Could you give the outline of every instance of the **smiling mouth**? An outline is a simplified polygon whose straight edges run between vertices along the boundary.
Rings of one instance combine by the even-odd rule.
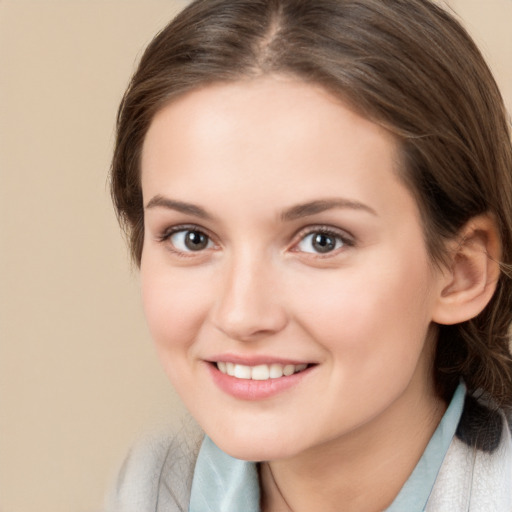
[[[290,376],[308,369],[309,364],[300,364],[296,365],[290,364],[284,365],[276,363],[272,364],[264,364],[253,366],[249,366],[245,365],[219,361],[214,364],[221,373],[243,380],[256,380],[263,381],[271,379],[276,379]]]

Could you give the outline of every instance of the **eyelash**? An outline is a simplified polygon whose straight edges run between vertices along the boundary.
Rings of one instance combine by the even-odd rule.
[[[157,237],[157,241],[160,243],[167,244],[168,249],[178,256],[186,258],[195,256],[205,251],[183,251],[176,248],[170,241],[171,237],[176,234],[182,232],[194,232],[199,233],[207,237],[209,241],[213,242],[213,238],[205,229],[195,225],[186,224],[188,225],[180,225],[174,226],[165,230],[162,234]]]
[[[307,255],[311,255],[316,258],[327,258],[338,254],[339,252],[355,246],[355,242],[354,237],[345,231],[328,226],[316,225],[308,226],[299,231],[293,240],[298,240],[292,244],[292,252],[301,252]],[[312,252],[297,250],[298,245],[302,242],[309,236],[317,234],[333,238],[341,242],[342,246],[334,249],[323,254],[320,252],[310,251]]]
[[[345,231],[336,229],[330,226],[315,225],[313,226],[308,226],[302,229],[293,237],[294,241],[290,250],[293,252],[298,252],[315,257],[326,258],[338,253],[341,250],[355,246],[355,242],[354,237]],[[196,225],[178,225],[167,229],[163,233],[157,237],[157,241],[161,243],[167,243],[170,250],[177,255],[181,257],[192,257],[204,252],[204,250],[192,251],[183,251],[176,248],[172,243],[168,243],[173,235],[182,232],[194,232],[199,233],[207,237],[209,241],[215,244],[212,236],[203,228]],[[341,242],[341,248],[336,248],[323,254],[321,252],[307,251],[301,251],[297,249],[298,245],[308,237],[316,234],[331,237]]]

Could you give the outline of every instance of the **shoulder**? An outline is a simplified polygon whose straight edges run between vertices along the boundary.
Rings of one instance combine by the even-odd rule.
[[[190,419],[186,419],[178,428],[168,432],[147,436],[133,447],[128,454],[119,472],[115,485],[107,499],[105,508],[106,512],[176,512],[187,511],[194,469],[201,442],[204,435],[197,425]]]
[[[512,442],[509,420],[503,412],[495,408],[487,401],[467,394],[462,415],[457,430],[438,475],[427,506],[428,511],[444,510],[457,512],[463,510],[492,510],[498,512],[510,512],[512,508]]]

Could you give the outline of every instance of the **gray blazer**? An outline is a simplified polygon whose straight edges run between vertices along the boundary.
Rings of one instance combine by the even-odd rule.
[[[145,439],[132,448],[120,469],[116,483],[106,500],[105,512],[187,512],[190,498],[190,494],[195,463],[204,434],[192,419],[186,418],[179,430],[165,435],[154,435]]]

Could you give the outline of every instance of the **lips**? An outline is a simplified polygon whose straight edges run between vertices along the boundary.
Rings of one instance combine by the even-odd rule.
[[[267,364],[261,364],[252,366],[228,362],[220,361],[215,363],[220,372],[224,374],[238,379],[264,381],[271,379],[277,379],[284,376],[287,377],[299,372],[303,371],[309,366],[306,364],[286,364],[286,365],[277,363]]]
[[[318,367],[316,363],[309,364],[298,361],[288,361],[284,360],[279,362],[268,358],[252,358],[248,361],[238,357],[224,357],[211,359],[206,366],[214,382],[222,391],[235,398],[249,401],[269,399],[297,386]]]

